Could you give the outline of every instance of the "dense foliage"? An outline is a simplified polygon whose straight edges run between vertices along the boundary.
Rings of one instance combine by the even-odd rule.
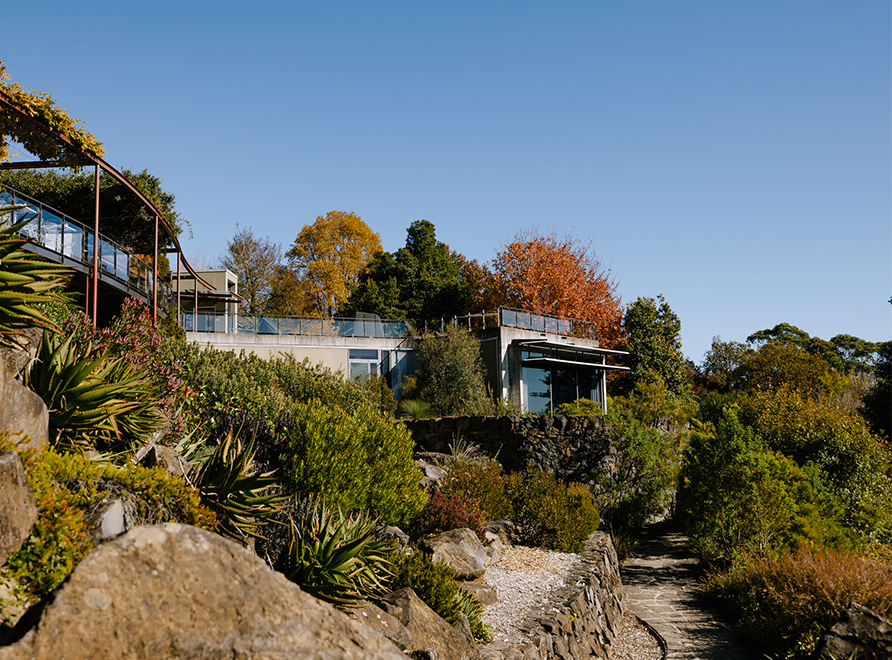
[[[626,337],[624,349],[629,351],[630,355],[627,361],[630,370],[625,379],[627,383],[626,388],[637,383],[663,386],[672,396],[683,397],[688,395],[690,388],[686,375],[680,337],[681,323],[679,318],[660,294],[657,299],[640,297],[627,307],[623,320],[623,329]]]

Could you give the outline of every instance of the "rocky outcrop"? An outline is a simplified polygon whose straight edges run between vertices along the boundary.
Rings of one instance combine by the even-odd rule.
[[[856,657],[870,657],[879,660],[892,660],[892,621],[884,618],[867,608],[853,603],[845,610],[842,619],[825,634],[818,646],[814,657],[823,660],[833,658],[850,658],[854,653]],[[866,654],[864,649],[870,649],[871,655]]]
[[[0,358],[0,427],[0,431],[7,431],[11,434],[19,449],[30,447],[40,451],[48,443],[48,411],[41,397],[27,388],[13,376]]]
[[[474,532],[466,528],[460,528],[451,530],[423,539],[421,543],[422,548],[431,553],[434,562],[442,562],[454,569],[457,579],[466,580],[482,576],[485,572],[487,561],[487,552]]]
[[[419,652],[427,651],[426,656],[431,657],[431,648],[441,660],[477,660],[480,656],[476,644],[470,636],[469,630],[462,631],[456,627],[451,626],[431,609],[408,587],[392,593],[385,602],[388,612],[404,625],[411,636],[411,644],[405,650],[414,656]]]
[[[189,473],[191,466],[179,453],[172,448],[157,444],[149,446],[144,456],[140,457],[142,466],[151,467],[161,467],[174,476],[183,477]]]
[[[364,626],[371,629],[385,637],[395,644],[401,650],[409,649],[412,644],[412,636],[409,630],[402,623],[389,613],[370,603],[366,603],[361,607],[352,610],[347,614],[350,618],[355,620]]]
[[[15,451],[0,451],[0,565],[4,564],[7,558],[18,551],[29,535],[32,528],[37,519],[37,510],[34,497],[27,480],[21,460]]]
[[[243,547],[206,531],[177,524],[137,527],[124,535],[97,548],[83,560],[41,615],[38,624],[12,645],[0,648],[0,660],[56,660],[61,658],[183,660],[234,658],[282,660],[289,658],[368,658],[406,660],[400,650],[385,638],[357,624],[342,613],[308,595]]]

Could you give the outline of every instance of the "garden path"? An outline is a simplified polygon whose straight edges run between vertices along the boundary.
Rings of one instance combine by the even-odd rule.
[[[755,660],[760,657],[756,652],[746,648],[718,613],[710,609],[697,596],[699,569],[697,560],[686,546],[686,538],[671,521],[650,526],[644,538],[634,549],[633,556],[623,562],[621,573],[624,590],[624,606],[659,632],[666,641],[668,649],[667,660]]]

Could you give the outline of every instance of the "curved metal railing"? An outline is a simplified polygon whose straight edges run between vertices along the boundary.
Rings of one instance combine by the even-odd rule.
[[[75,261],[92,269],[94,238],[93,230],[82,223],[24,194],[4,185],[0,193],[0,207],[18,206],[14,211],[0,215],[0,227],[30,219],[29,223],[21,230],[21,234],[52,253],[60,263],[66,263],[66,259]],[[153,267],[145,257],[134,254],[99,233],[99,267],[105,281],[124,291],[136,293],[147,301],[152,300],[153,278]],[[159,307],[169,310],[173,307],[175,295],[169,284],[159,279],[158,294]]]

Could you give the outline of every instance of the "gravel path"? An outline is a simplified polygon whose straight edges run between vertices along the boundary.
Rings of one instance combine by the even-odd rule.
[[[579,555],[555,552],[534,548],[511,546],[503,548],[501,560],[487,569],[484,580],[496,588],[499,600],[496,604],[486,607],[483,615],[493,633],[493,644],[505,644],[514,645],[523,642],[537,642],[515,626],[531,608],[547,602],[551,593],[565,584],[564,576],[581,561]],[[628,614],[623,618],[623,626],[614,646],[612,660],[662,660],[662,648],[648,629],[640,623],[634,615]]]

